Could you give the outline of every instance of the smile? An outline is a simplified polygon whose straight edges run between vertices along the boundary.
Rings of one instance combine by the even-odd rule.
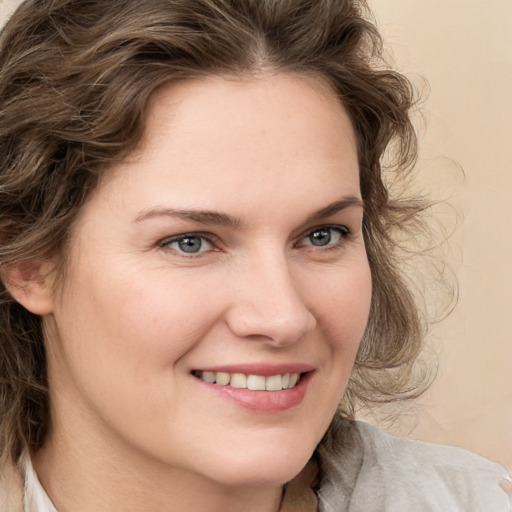
[[[221,386],[228,386],[239,389],[246,389],[254,391],[280,391],[293,388],[299,383],[301,374],[299,373],[289,373],[266,376],[251,374],[204,371],[194,371],[193,375],[207,383],[214,384]]]

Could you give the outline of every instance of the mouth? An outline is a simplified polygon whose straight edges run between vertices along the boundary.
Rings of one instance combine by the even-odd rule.
[[[231,373],[219,371],[206,371],[196,370],[192,372],[193,376],[207,383],[222,386],[227,386],[237,389],[245,389],[253,391],[281,391],[295,388],[300,382],[303,373],[287,373],[264,376],[265,375],[238,373]]]
[[[233,365],[225,365],[191,370],[191,377],[199,384],[201,389],[205,392],[226,400],[246,410],[257,413],[268,414],[280,413],[298,406],[304,400],[311,381],[316,371],[316,367],[310,364],[298,362],[288,363],[271,364],[261,363],[241,363]]]

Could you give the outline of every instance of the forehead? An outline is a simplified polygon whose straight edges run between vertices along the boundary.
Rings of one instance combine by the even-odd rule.
[[[321,78],[305,75],[278,73],[241,78],[234,76],[213,76],[162,86],[152,96],[147,108],[145,142],[165,135],[173,123],[180,122],[179,131],[210,141],[214,137],[217,143],[223,140],[233,148],[238,144],[246,146],[251,138],[256,139],[272,131],[276,143],[286,148],[286,142],[306,137],[311,144],[313,132],[318,137],[330,138],[334,135],[345,146],[355,145],[355,135],[347,113],[331,87]]]
[[[236,199],[238,204],[256,204],[265,198],[278,204],[286,197],[299,202],[313,194],[319,195],[319,202],[329,203],[344,195],[359,196],[359,176],[355,135],[348,115],[333,91],[319,78],[287,74],[276,74],[243,79],[228,77],[211,77],[185,81],[164,86],[154,93],[148,106],[143,139],[134,153],[124,162],[107,173],[107,182],[114,180],[117,195],[137,193],[138,199],[145,199],[155,205],[190,208],[189,202],[200,203],[205,208],[218,209],[220,201],[226,207]]]

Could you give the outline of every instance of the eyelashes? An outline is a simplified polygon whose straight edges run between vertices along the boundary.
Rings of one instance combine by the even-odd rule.
[[[182,257],[198,257],[204,254],[221,250],[215,243],[215,237],[209,233],[195,232],[190,232],[177,235],[163,239],[157,244],[161,248],[170,251]],[[299,238],[293,245],[294,249],[303,247],[314,250],[316,249],[321,250],[333,249],[341,247],[347,239],[351,236],[351,232],[349,228],[343,225],[323,225],[310,230]]]
[[[215,250],[215,245],[205,233],[188,233],[166,238],[159,243],[159,246],[176,252],[188,256],[200,254],[204,252]]]
[[[298,243],[298,246],[303,245],[308,245],[316,247],[330,247],[334,245],[337,245],[350,235],[350,230],[345,226],[333,225],[335,226],[322,226],[311,231],[307,235],[303,237],[301,242]]]

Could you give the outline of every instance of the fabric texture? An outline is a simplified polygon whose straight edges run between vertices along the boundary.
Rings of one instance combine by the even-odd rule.
[[[510,482],[510,476],[505,468],[485,458],[464,449],[409,440],[392,436],[369,424],[336,419],[318,449],[321,479],[319,493],[319,512],[479,512],[509,512],[511,508],[510,499],[501,484]]]
[[[463,449],[408,440],[392,436],[371,425],[336,418],[318,448],[313,459],[295,479],[287,484],[279,512],[507,512],[511,512],[510,498],[500,485],[511,480],[507,471],[501,466],[473,453]],[[21,460],[19,471],[14,468],[3,475],[0,487],[0,512],[57,512],[39,482],[28,457]]]

